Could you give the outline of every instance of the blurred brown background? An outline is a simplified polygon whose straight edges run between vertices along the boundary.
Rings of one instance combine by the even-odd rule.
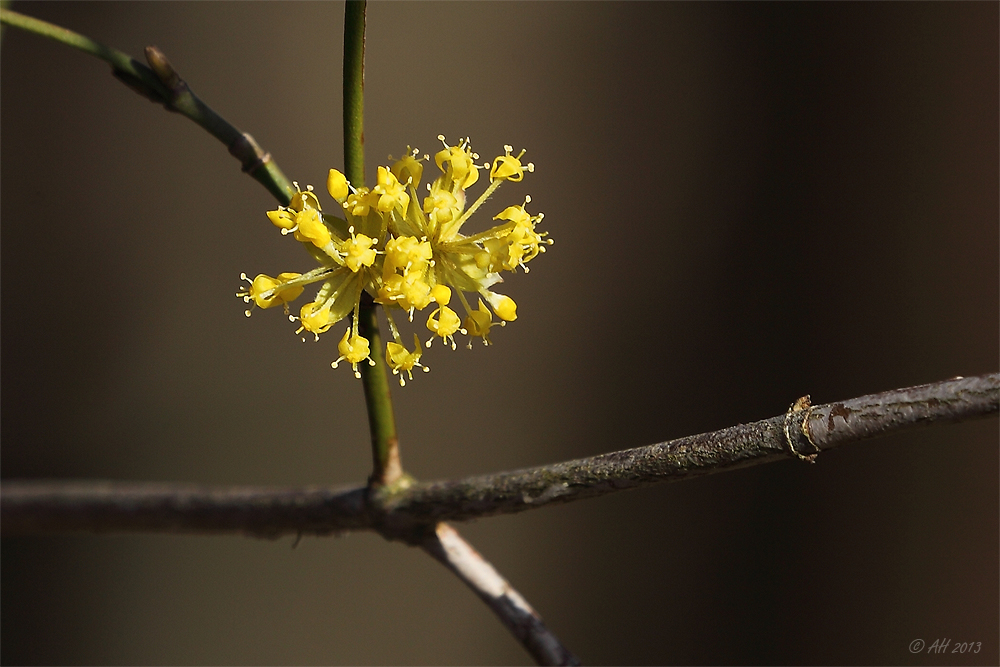
[[[368,172],[410,144],[433,153],[436,135],[466,136],[487,160],[507,143],[526,148],[538,171],[495,197],[497,210],[530,194],[557,245],[504,286],[519,304],[519,320],[472,353],[433,348],[426,358],[433,370],[395,393],[405,466],[419,478],[432,479],[517,468],[645,444],[779,414],[802,393],[819,402],[998,369],[998,4],[566,4],[373,3],[369,10],[367,97]],[[242,316],[237,275],[308,269],[312,261],[263,216],[274,203],[209,134],[145,101],[111,78],[106,65],[56,43],[7,29],[2,44],[3,476],[279,484],[358,483],[368,475],[368,444],[360,385],[347,370],[331,371],[336,339],[301,345],[279,312]],[[814,467],[790,461],[459,527],[539,610],[555,632],[588,663],[997,664],[998,654],[998,421],[994,419],[897,436],[824,454]],[[480,601],[426,555],[368,533],[343,538],[261,541],[246,538],[115,535],[4,539],[2,555],[2,658],[5,663],[156,664],[525,663],[527,657]],[[140,56],[145,45],[157,44],[207,103],[270,150],[289,177],[321,186],[329,167],[342,168],[340,89],[343,3],[23,3],[16,8]],[[915,639],[983,642],[979,654],[912,655],[907,646]]]

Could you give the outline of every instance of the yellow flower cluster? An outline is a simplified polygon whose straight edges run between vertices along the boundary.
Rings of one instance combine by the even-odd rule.
[[[247,303],[266,309],[281,304],[288,314],[288,303],[298,298],[308,284],[322,283],[315,298],[290,319],[299,323],[296,333],[309,332],[317,338],[353,311],[353,322],[338,343],[339,358],[331,364],[348,361],[359,378],[358,364],[366,360],[374,366],[368,340],[358,333],[357,312],[363,290],[385,309],[393,340],[386,344],[385,360],[404,385],[403,372],[411,379],[414,367],[424,368],[420,362],[423,346],[415,333],[412,351],[404,344],[391,313],[395,307],[407,312],[412,323],[414,313],[433,306],[425,325],[432,334],[425,344],[428,349],[436,336],[455,350],[455,334],[477,338],[488,344],[494,314],[502,325],[517,318],[515,301],[489,289],[502,280],[500,273],[525,266],[553,242],[534,230],[544,214],[531,215],[525,209],[530,197],[521,205],[507,207],[493,218],[499,224],[468,237],[460,232],[467,219],[485,203],[503,181],[519,182],[534,166],[520,162],[524,151],[515,156],[510,146],[490,164],[478,165],[467,139],[452,147],[439,135],[444,147],[433,159],[442,174],[426,187],[427,194],[421,202],[417,192],[428,156],[412,150],[390,167],[378,166],[376,186],[354,188],[340,171],[330,169],[326,190],[342,207],[346,219],[325,215],[311,185],[297,191],[288,206],[266,213],[273,224],[305,245],[321,266],[304,274],[282,273],[273,278],[262,274],[251,280],[243,273],[242,277],[250,285],[236,294]],[[479,180],[481,170],[488,173],[490,184],[471,206],[466,207],[466,190]],[[464,321],[451,306],[453,293],[465,313]],[[478,294],[478,308],[473,309],[464,293]]]

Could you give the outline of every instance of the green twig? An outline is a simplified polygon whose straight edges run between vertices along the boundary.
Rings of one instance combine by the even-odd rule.
[[[378,325],[376,306],[369,295],[363,293],[359,313],[359,333],[370,341],[371,356],[376,365],[360,364],[372,443],[373,471],[368,484],[373,487],[387,487],[392,490],[401,480],[408,479],[403,472],[400,458],[386,364],[382,351],[384,349]]]
[[[162,53],[154,47],[146,47],[148,67],[124,53],[69,30],[7,9],[0,9],[0,22],[62,43],[104,60],[111,65],[113,75],[137,93],[189,118],[222,142],[243,165],[243,170],[263,185],[283,204],[287,204],[294,193],[293,186],[266,152],[258,146],[250,135],[239,130],[215,112],[197,97],[175,71]]]
[[[368,294],[364,294],[359,307],[359,333],[369,340],[374,366],[362,365],[362,375],[372,443],[373,471],[369,484],[373,487],[391,486],[405,478],[401,465],[386,364],[382,354],[382,345],[375,304]],[[362,0],[348,0],[345,10],[343,74],[343,114],[345,170],[348,180],[356,187],[363,187],[365,178],[364,169],[364,141],[363,118],[365,17],[366,3]]]
[[[365,181],[364,158],[363,100],[364,94],[364,59],[366,4],[364,0],[350,0],[346,3],[345,14],[343,72],[343,117],[345,160],[345,176],[356,187],[362,187]]]
[[[158,79],[169,90],[169,97],[164,106],[169,110],[178,112],[195,122],[226,145],[230,153],[241,162],[243,170],[269,190],[282,205],[287,205],[295,191],[292,184],[274,162],[269,153],[263,150],[250,135],[237,129],[208,106],[192,92],[187,83],[180,77],[162,52],[155,47],[150,46],[145,49],[147,61]]]
[[[72,47],[103,60],[111,65],[115,76],[127,78],[126,83],[136,83],[143,88],[137,92],[164,104],[168,97],[168,91],[149,68],[122,52],[102,44],[82,35],[53,24],[6,9],[0,9],[0,22]]]

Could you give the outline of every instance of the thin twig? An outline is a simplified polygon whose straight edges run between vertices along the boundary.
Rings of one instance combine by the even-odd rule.
[[[423,549],[455,574],[491,608],[540,665],[579,665],[579,661],[546,626],[539,615],[523,597],[452,527],[444,523],[439,523],[429,532],[421,545]]]
[[[4,481],[0,487],[0,525],[4,535],[69,531],[236,532],[274,537],[284,534],[317,533],[372,529],[392,538],[420,545],[426,526],[445,520],[466,520],[533,509],[653,484],[815,453],[847,443],[921,426],[995,416],[1000,408],[1000,373],[895,390],[818,406],[756,422],[640,448],[523,470],[449,481],[414,484],[408,488],[373,495],[364,501],[364,487],[273,489],[120,482]],[[784,431],[787,423],[793,441],[790,445]]]
[[[214,111],[192,92],[189,86],[175,71],[161,51],[154,47],[146,47],[147,67],[127,54],[65,28],[6,9],[0,9],[0,22],[62,43],[108,62],[112,68],[112,74],[135,92],[192,120],[222,142],[233,156],[240,160],[243,170],[260,183],[283,205],[287,205],[294,191],[291,183],[270,157],[249,134],[242,132]]]
[[[364,186],[365,177],[364,140],[364,59],[366,16],[366,2],[362,0],[348,0],[345,7],[343,71],[343,118],[345,165],[345,176],[356,188]]]
[[[111,65],[113,73],[129,83],[137,85],[136,92],[154,101],[164,103],[168,97],[168,92],[150,69],[127,54],[107,46],[85,36],[62,27],[5,8],[0,10],[0,23],[38,35],[77,49],[104,61]]]

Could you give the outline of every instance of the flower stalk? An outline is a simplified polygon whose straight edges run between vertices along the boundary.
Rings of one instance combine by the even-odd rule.
[[[370,348],[376,352],[370,356],[374,365],[360,364],[372,443],[373,471],[368,484],[373,487],[389,486],[399,481],[403,475],[385,359],[379,352],[382,346],[375,303],[368,293],[362,293],[356,314],[359,335],[369,340]],[[364,163],[364,61],[366,0],[348,0],[345,9],[343,72],[343,117],[345,174],[348,180],[357,187],[363,187],[365,182]]]

